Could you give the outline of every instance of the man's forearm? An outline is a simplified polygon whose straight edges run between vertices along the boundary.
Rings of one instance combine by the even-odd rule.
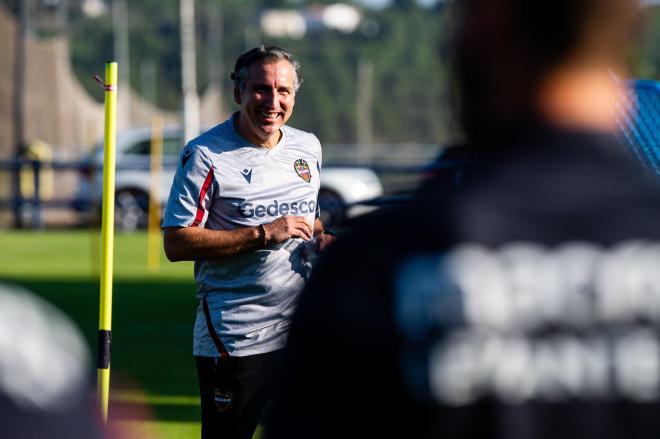
[[[285,215],[270,223],[265,223],[255,227],[247,227],[234,230],[213,230],[195,227],[165,227],[164,232],[164,246],[167,257],[171,261],[194,260],[192,261],[214,260],[232,256],[242,252],[272,244],[279,243],[291,238],[311,239],[313,232],[312,225],[303,217]]]
[[[249,227],[228,231],[212,230],[195,227],[188,227],[184,228],[164,228],[164,246],[166,255],[170,261],[178,261],[191,260],[195,261],[219,259],[237,254],[245,251],[263,246],[264,242],[263,231],[258,227]]]

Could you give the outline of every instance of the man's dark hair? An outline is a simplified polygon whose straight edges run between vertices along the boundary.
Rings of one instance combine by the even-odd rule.
[[[236,87],[238,87],[243,91],[245,87],[245,83],[248,78],[249,70],[250,66],[258,62],[271,63],[275,63],[279,61],[285,60],[292,64],[295,73],[294,82],[294,91],[297,91],[302,83],[302,77],[299,70],[301,65],[287,49],[272,45],[263,45],[253,48],[239,56],[235,64],[231,77]]]

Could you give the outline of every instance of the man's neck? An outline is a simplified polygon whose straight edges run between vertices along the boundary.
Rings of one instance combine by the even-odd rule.
[[[539,94],[539,107],[546,118],[554,124],[570,128],[585,129],[600,131],[613,131],[616,126],[615,114],[613,110],[617,101],[622,95],[622,91],[605,69],[590,68],[579,66],[567,66],[558,70],[547,79]]]
[[[234,120],[234,126],[236,131],[243,137],[255,145],[264,147],[270,149],[277,145],[281,139],[282,135],[281,129],[278,129],[276,133],[264,139],[254,135],[247,127],[245,127],[240,116],[240,111]]]

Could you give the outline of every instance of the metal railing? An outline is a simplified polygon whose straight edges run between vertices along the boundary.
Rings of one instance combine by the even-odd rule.
[[[90,174],[96,172],[102,172],[102,167],[92,164],[88,161],[43,161],[32,159],[17,159],[15,160],[0,160],[0,173],[30,172],[32,181],[32,193],[26,196],[19,190],[5,198],[0,195],[0,209],[10,209],[27,213],[29,218],[29,227],[33,229],[40,229],[44,227],[44,209],[67,209],[78,212],[91,212],[95,207],[95,200],[86,198],[82,199],[75,196],[55,196],[47,199],[42,196],[42,179],[45,169],[54,173],[75,171],[81,174]],[[436,161],[429,164],[406,165],[361,163],[351,162],[335,162],[326,164],[325,167],[371,168],[381,179],[396,175],[407,176],[416,186],[416,181],[426,175],[431,175],[442,170],[455,168],[461,164],[454,161]],[[403,200],[407,200],[409,195],[403,194],[390,193],[377,199],[361,201],[359,205],[378,206],[390,206],[399,204]],[[149,164],[131,163],[116,166],[118,170],[142,170],[149,172]],[[409,191],[410,187],[406,187],[403,192]]]
[[[0,172],[14,173],[18,172],[24,174],[27,170],[31,175],[32,182],[30,195],[24,195],[20,189],[16,188],[9,194],[9,198],[0,198],[0,209],[12,209],[16,211],[23,211],[29,207],[31,228],[38,229],[43,228],[43,210],[48,208],[73,209],[74,201],[70,196],[61,198],[55,197],[46,199],[42,195],[42,177],[45,170],[56,172],[65,171],[81,171],[89,169],[89,165],[83,162],[45,161],[33,159],[15,159],[13,160],[0,160]]]
[[[660,81],[634,80],[625,82],[632,93],[621,97],[617,111],[619,127],[618,135],[621,145],[638,159],[649,172],[660,176]],[[0,171],[9,173],[31,171],[33,192],[29,196],[25,196],[19,191],[9,194],[9,198],[2,199],[0,194],[0,209],[29,210],[31,228],[43,228],[43,210],[53,208],[92,211],[94,200],[65,197],[44,199],[40,191],[43,172],[47,169],[54,172],[76,171],[89,174],[103,170],[86,160],[78,161],[42,161],[33,159],[21,158],[20,159],[0,161]],[[386,187],[386,195],[374,200],[368,200],[358,203],[362,205],[379,206],[396,206],[410,201],[412,188],[424,179],[425,175],[430,176],[442,171],[460,168],[461,162],[439,159],[426,164],[369,163],[345,158],[335,155],[333,162],[325,162],[325,167],[338,166],[352,168],[371,168],[383,181],[395,176],[404,176],[407,183],[398,190],[394,186]],[[117,169],[134,169],[149,171],[149,162],[117,165]]]

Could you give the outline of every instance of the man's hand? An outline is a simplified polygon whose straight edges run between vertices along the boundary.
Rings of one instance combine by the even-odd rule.
[[[290,238],[298,237],[308,241],[312,238],[313,230],[311,224],[301,216],[283,216],[270,223],[262,224],[265,232],[265,241],[269,243],[278,243],[286,240]]]

